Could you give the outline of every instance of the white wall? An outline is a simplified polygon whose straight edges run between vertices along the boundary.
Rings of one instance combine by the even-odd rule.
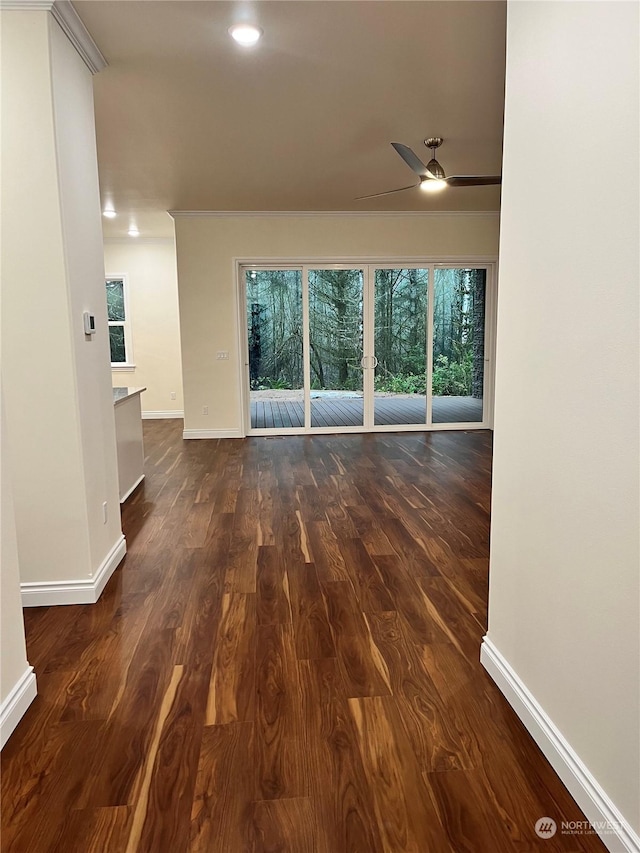
[[[22,715],[36,694],[35,677],[27,660],[21,595],[15,520],[10,479],[7,462],[9,444],[4,419],[4,406],[0,400],[0,478],[1,484],[0,507],[0,719],[0,749],[4,744]]]
[[[531,693],[612,803],[636,831],[640,828],[639,677],[639,400],[639,65],[637,4],[609,2],[514,2],[509,7],[495,410],[495,442],[488,640]],[[598,816],[577,784],[572,791],[591,816]],[[603,838],[615,850],[628,849],[612,836]]]
[[[50,17],[51,67],[56,149],[71,335],[82,461],[90,550],[90,567],[95,571],[121,534],[119,507],[119,498],[114,415],[110,378],[104,281],[104,268],[94,115],[92,76],[80,56],[56,22]],[[99,333],[90,337],[85,336],[82,315],[87,309],[96,316]],[[107,524],[103,522],[102,503],[106,499],[110,510]]]
[[[144,242],[132,238],[128,243],[106,242],[104,246],[105,265],[107,277],[125,274],[127,283],[129,320],[131,325],[133,371],[112,371],[112,386],[135,386],[148,388],[141,396],[143,417],[183,417],[183,399],[175,244],[173,240]]]
[[[407,260],[429,257],[497,256],[498,220],[497,214],[474,214],[398,215],[254,215],[176,216],[176,231],[186,430],[215,430],[238,435],[241,429],[240,388],[243,367],[238,361],[238,338],[246,332],[238,329],[234,259],[252,260],[289,259],[300,261],[321,258],[326,260],[395,258]],[[229,361],[216,361],[216,350],[229,350]],[[210,411],[208,417],[201,413],[206,405]]]
[[[69,565],[89,560],[83,502],[78,487],[82,472],[77,446],[79,439],[77,423],[64,418],[64,428],[51,430],[57,449],[45,466],[43,482],[38,475],[39,453],[31,454],[30,447],[43,446],[44,413],[75,409],[72,346],[69,335],[60,335],[60,329],[68,331],[69,322],[61,231],[50,75],[49,14],[26,12],[2,12],[2,114],[13,119],[2,121],[2,354],[7,422],[17,445],[11,447],[17,525],[22,541],[23,580],[31,579],[30,567],[44,566],[43,543],[56,535],[57,512],[50,507],[60,504],[60,494],[66,494],[69,534],[61,546],[60,558]],[[28,536],[31,514],[38,517],[40,536]],[[26,389],[37,406],[22,407]],[[34,234],[38,234],[38,252],[33,251]],[[55,362],[55,379],[47,369]]]
[[[101,223],[97,176],[91,74],[49,12],[37,10],[2,12],[2,349],[4,386],[22,587],[55,591],[62,604],[65,596],[64,582],[79,582],[85,592],[103,568],[125,551],[120,525],[114,421],[109,365]],[[95,313],[98,333],[90,339],[83,334],[82,311]],[[103,524],[102,503],[107,502],[108,522]]]

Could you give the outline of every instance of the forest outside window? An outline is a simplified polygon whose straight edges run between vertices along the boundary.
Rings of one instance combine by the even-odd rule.
[[[129,329],[129,321],[126,301],[126,287],[125,278],[121,277],[106,278],[106,291],[111,363],[113,369],[132,369],[131,358],[131,347]]]
[[[246,304],[247,364],[245,422],[251,431],[337,431],[450,428],[486,428],[490,421],[487,345],[492,341],[490,276],[494,264],[452,264],[435,261],[419,263],[305,265],[279,268],[241,265]]]

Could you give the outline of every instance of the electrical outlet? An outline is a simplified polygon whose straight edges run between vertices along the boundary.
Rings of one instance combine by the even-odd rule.
[[[208,415],[209,414],[209,410],[208,406],[203,406],[202,410],[202,414],[204,415]]]
[[[176,393],[177,392],[173,391],[171,392],[170,393],[170,399],[172,400],[176,400]]]
[[[103,502],[102,506],[103,522],[105,525],[107,522],[108,517],[108,513],[107,506],[108,508],[107,502]]]
[[[229,360],[229,351],[217,351],[216,356],[217,360]]]

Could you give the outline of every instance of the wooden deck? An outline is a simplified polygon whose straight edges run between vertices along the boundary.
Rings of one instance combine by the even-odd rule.
[[[304,424],[304,407],[301,401],[266,399],[251,402],[251,425],[253,429],[281,429],[302,428]],[[335,398],[311,399],[311,425],[317,427],[363,426],[363,398]],[[375,399],[374,418],[375,425],[405,425],[424,424],[426,420],[426,397],[406,398],[380,397]],[[474,397],[434,397],[433,402],[433,422],[438,424],[451,423],[478,423],[482,421],[483,401]]]

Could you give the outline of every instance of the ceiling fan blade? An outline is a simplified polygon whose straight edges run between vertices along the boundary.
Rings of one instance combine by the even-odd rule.
[[[412,150],[408,147],[400,143],[392,142],[392,146],[405,162],[415,173],[421,177],[430,177],[431,175],[427,168]]]
[[[461,186],[459,187],[472,186],[497,185],[501,184],[501,176],[452,176],[445,178],[445,180],[449,186]]]
[[[358,197],[354,200],[361,200],[373,198],[387,195],[405,191],[405,190],[414,189],[419,186],[419,182],[418,184],[413,184],[409,186],[401,188],[375,194]]]

